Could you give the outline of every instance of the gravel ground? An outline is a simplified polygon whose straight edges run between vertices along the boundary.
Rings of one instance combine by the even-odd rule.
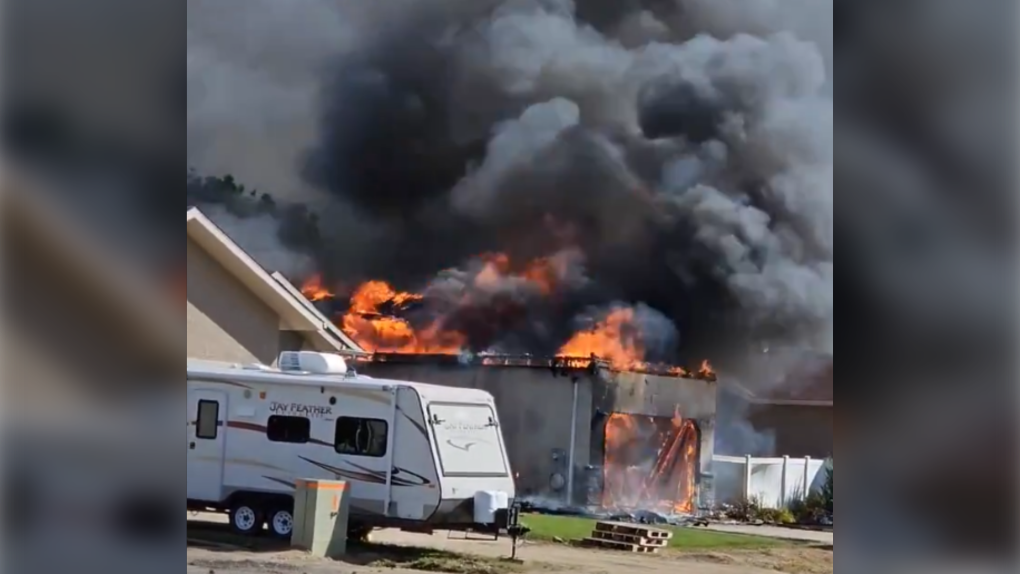
[[[223,524],[194,523],[189,520],[188,574],[319,574],[386,572],[390,574],[408,574],[426,569],[432,572],[451,572],[455,574],[616,574],[622,571],[651,574],[760,574],[782,572],[790,574],[832,574],[833,552],[824,549],[800,547],[724,552],[692,553],[669,553],[661,555],[643,555],[548,544],[525,544],[518,550],[519,564],[501,562],[510,552],[510,542],[506,540],[465,539],[463,535],[442,533],[431,536],[388,530],[372,533],[372,551],[353,552],[349,560],[337,562],[312,558],[304,553],[246,543],[247,548],[200,543],[195,540],[215,540],[223,535]],[[407,558],[416,551],[401,551],[399,559],[392,559],[386,554],[402,548],[423,548],[450,554],[438,560],[413,561]],[[473,560],[455,556],[464,554],[479,557]]]

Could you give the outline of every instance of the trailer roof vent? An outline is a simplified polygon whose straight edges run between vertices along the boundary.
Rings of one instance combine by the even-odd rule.
[[[303,351],[298,352],[292,351],[285,351],[280,354],[278,362],[280,370],[286,372],[297,372],[317,374],[330,374],[343,375],[347,373],[348,369],[345,361],[341,356],[334,354]]]

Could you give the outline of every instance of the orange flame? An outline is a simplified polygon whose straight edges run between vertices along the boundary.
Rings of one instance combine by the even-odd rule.
[[[692,371],[682,367],[673,367],[657,368],[644,360],[646,352],[641,329],[635,322],[636,311],[632,308],[624,307],[613,310],[606,318],[589,329],[577,332],[559,351],[559,356],[575,360],[596,358],[609,362],[613,369],[640,372],[663,372],[669,375],[688,378],[698,378],[712,381],[716,380],[716,373],[706,359],[697,371]]]
[[[549,295],[554,292],[562,277],[566,275],[566,263],[563,259],[547,258],[539,258],[529,261],[525,266],[515,268],[508,255],[501,253],[489,253],[479,256],[483,263],[482,268],[473,280],[474,287],[484,290],[491,290],[497,288],[500,282],[508,278],[522,280],[532,284],[542,295]]]
[[[697,495],[698,444],[699,433],[696,421],[682,418],[678,409],[671,419],[615,413],[607,419],[605,430],[603,473],[604,482],[602,504],[605,508],[632,509],[643,508],[683,514],[694,512]],[[650,467],[640,459],[652,452],[654,460]]]
[[[424,300],[421,294],[397,291],[385,281],[371,280],[360,285],[350,298],[347,311],[338,322],[340,328],[369,352],[415,354],[460,354],[466,345],[468,336],[446,326],[446,317],[440,317],[425,325],[414,325],[397,315],[409,305]],[[623,371],[650,372],[675,376],[715,380],[716,374],[707,360],[696,370],[645,363],[645,346],[634,308],[622,307],[614,310],[593,327],[578,332],[557,352],[557,358],[566,366],[582,369],[590,367],[594,360],[605,361],[614,369]],[[501,253],[489,253],[478,256],[482,264],[461,296],[461,303],[466,306],[486,301],[485,295],[498,291],[505,281],[526,282],[541,296],[553,296],[569,269],[570,259],[558,256],[534,259],[522,266],[514,264],[508,255]],[[335,298],[335,293],[325,287],[321,276],[315,275],[303,284],[301,291],[310,301],[317,302]],[[487,364],[495,364],[503,359],[482,359]]]
[[[465,346],[467,338],[464,334],[448,329],[441,317],[424,327],[416,328],[404,319],[383,314],[387,310],[398,311],[424,298],[420,294],[397,291],[384,281],[373,280],[362,284],[351,297],[347,313],[342,317],[341,328],[365,349],[371,352],[419,354],[459,354]],[[464,305],[470,305],[474,300],[473,295],[498,290],[503,280],[525,281],[533,285],[542,295],[549,295],[555,290],[558,280],[566,274],[565,262],[543,258],[533,260],[523,267],[515,267],[507,254],[492,253],[479,256],[482,264],[462,298]],[[307,294],[317,294],[316,284],[310,282]]]
[[[302,286],[300,290],[303,295],[312,302],[318,302],[334,298],[336,295],[324,286],[321,275],[315,275],[307,280]]]
[[[389,304],[397,308],[401,308],[411,303],[422,300],[422,296],[417,294],[395,291],[388,283],[381,281],[368,281],[360,286],[350,298],[349,313],[368,314],[379,313],[380,307]]]
[[[642,367],[645,351],[639,332],[634,324],[635,311],[630,308],[620,308],[613,311],[603,320],[590,329],[578,332],[560,349],[559,355],[574,358],[584,358],[597,357],[607,361],[614,367],[622,370]]]
[[[442,323],[438,320],[418,331],[404,319],[380,314],[380,309],[387,304],[398,309],[422,299],[422,295],[397,291],[384,281],[370,281],[361,285],[351,297],[349,309],[342,319],[342,330],[357,341],[366,350],[372,352],[419,354],[458,354],[467,340],[462,334],[444,329]]]

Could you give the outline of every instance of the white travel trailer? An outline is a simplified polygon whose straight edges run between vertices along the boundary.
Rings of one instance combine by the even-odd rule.
[[[514,483],[493,398],[485,391],[392,380],[376,379],[354,373],[339,355],[307,352],[284,352],[280,357],[278,370],[261,365],[241,366],[188,360],[187,372],[188,510],[229,512],[231,526],[239,533],[257,533],[267,523],[271,534],[288,539],[292,525],[293,493],[297,479],[324,479],[349,481],[352,530],[388,526],[419,530],[472,528],[479,522],[493,524],[483,516],[492,516],[492,500],[502,500],[504,509],[514,497]]]

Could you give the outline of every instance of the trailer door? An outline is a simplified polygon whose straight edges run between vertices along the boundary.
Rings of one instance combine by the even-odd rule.
[[[429,408],[430,423],[433,429],[443,475],[447,477],[504,477],[508,475],[508,471],[501,433],[494,410],[489,404],[447,403],[430,403]]]
[[[225,393],[210,391],[189,391],[188,396],[188,421],[187,482],[188,499],[209,502],[220,502],[222,498],[225,454],[225,425],[227,398]]]

